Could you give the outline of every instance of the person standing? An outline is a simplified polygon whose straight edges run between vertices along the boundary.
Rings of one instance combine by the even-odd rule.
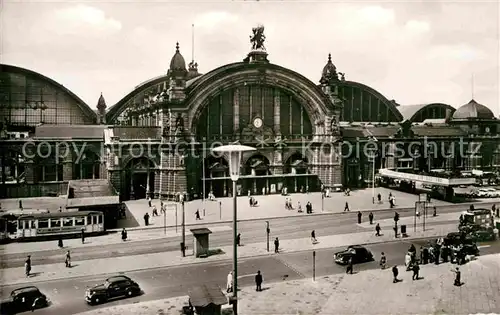
[[[361,224],[362,220],[362,214],[359,210],[357,215],[358,219],[358,224]]]
[[[63,248],[64,247],[63,244],[63,240],[61,234],[58,238],[58,246],[59,248]]]
[[[351,256],[348,261],[347,267],[346,270],[346,274],[352,274],[353,272],[353,260]]]
[[[375,228],[376,232],[375,236],[376,235],[377,236],[381,236],[380,232],[381,230],[380,224],[378,222]]]
[[[85,242],[85,231],[82,227],[81,232],[81,239],[83,245]]]
[[[233,292],[233,271],[230,271],[227,276],[227,288],[226,292],[228,293]]]
[[[32,256],[28,255],[26,260],[25,261],[25,271],[26,277],[29,277],[30,276],[31,268],[32,268],[31,257]]]
[[[381,255],[380,262],[380,266],[382,270],[386,268],[387,259],[384,252],[382,252]]]
[[[456,269],[451,271],[455,273],[455,277],[454,284],[456,286],[460,286],[462,285],[461,280],[461,272],[459,268],[460,267],[456,267]]]
[[[393,283],[398,283],[399,281],[397,277],[398,277],[399,271],[396,265],[395,266],[394,265],[392,269],[393,277]]]
[[[237,246],[241,246],[241,233],[238,233],[237,237],[236,238],[236,242]]]
[[[145,226],[148,226],[149,224],[149,219],[150,217],[148,213],[146,213],[143,218],[144,218]]]
[[[370,212],[369,215],[369,220],[371,226],[373,224],[374,216],[372,212]]]
[[[197,220],[201,220],[199,209],[197,209],[195,213],[195,219]]]
[[[429,250],[426,246],[425,248],[421,249],[421,257],[422,255],[421,259],[424,265],[428,264],[429,260]]]
[[[262,287],[261,286],[263,282],[263,278],[261,274],[261,270],[257,271],[257,275],[255,276],[256,290],[258,292],[262,291]]]
[[[148,206],[151,207],[152,207],[152,202],[151,197],[148,197],[147,201],[148,199]]]
[[[275,253],[279,253],[279,240],[277,236],[274,242],[275,249]]]
[[[70,268],[71,266],[71,257],[69,249],[66,254],[65,260],[65,264],[66,268]]]
[[[382,204],[382,197],[380,193],[378,193],[377,197],[379,205],[381,202]]]
[[[127,237],[127,232],[125,228],[123,228],[121,232],[121,235],[122,241],[126,241]]]

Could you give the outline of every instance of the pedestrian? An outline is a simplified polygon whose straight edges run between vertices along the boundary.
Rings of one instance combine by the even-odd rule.
[[[152,216],[159,216],[156,206],[154,204],[152,211]]]
[[[460,286],[462,285],[461,280],[461,272],[459,268],[460,267],[456,267],[456,269],[451,271],[455,273],[455,277],[454,284],[456,286]]]
[[[433,208],[433,217],[436,217],[437,215],[437,209],[435,205]]]
[[[416,261],[413,265],[412,269],[413,273],[412,280],[419,280],[419,272],[420,268],[417,262]]]
[[[435,265],[439,265],[440,262],[441,250],[440,246],[437,244],[436,243],[434,250],[433,249],[434,255],[434,261]]]
[[[82,228],[81,231],[81,239],[83,245],[85,242],[85,229]]]
[[[381,202],[382,204],[382,197],[380,193],[378,193],[377,197],[379,205]]]
[[[152,202],[151,197],[148,197],[148,206],[151,207],[152,207]]]
[[[261,270],[257,271],[257,275],[255,276],[256,290],[258,292],[262,291],[262,287],[261,287],[263,280],[263,278],[261,274]]]
[[[345,203],[344,212],[349,211],[350,211],[349,207],[348,202]]]
[[[357,215],[358,219],[358,224],[361,224],[362,218],[362,214],[359,210]]]
[[[422,262],[424,265],[428,264],[429,260],[429,250],[426,246],[425,248],[421,249],[421,256],[422,256],[421,258]]]
[[[25,271],[26,277],[29,277],[30,276],[31,268],[32,268],[31,257],[32,256],[28,255],[26,260],[25,261]]]
[[[303,212],[302,209],[301,203],[299,201],[298,204],[298,212],[301,213]]]
[[[371,226],[373,224],[374,216],[372,212],[370,212],[369,215],[369,220]]]
[[[353,272],[353,260],[351,256],[348,261],[347,267],[346,270],[346,274],[352,274]]]
[[[121,235],[122,241],[126,241],[127,237],[127,232],[125,228],[123,228],[121,232]]]
[[[71,260],[70,251],[68,250],[66,254],[65,260],[65,264],[66,268],[70,268],[71,266]]]
[[[279,253],[279,240],[277,236],[274,242],[275,249],[275,253]]]
[[[236,242],[237,246],[241,246],[240,241],[241,243],[241,233],[239,233],[236,238]]]
[[[380,265],[381,269],[385,269],[386,267],[387,259],[384,252],[382,252],[381,255],[380,261]]]
[[[59,235],[58,240],[58,246],[59,248],[63,248],[64,247],[63,244],[63,240],[61,235]]]
[[[23,210],[23,204],[21,198],[19,201],[19,209]]]
[[[317,242],[317,240],[315,236],[315,230],[312,230],[311,234],[311,238],[312,244],[316,244]]]
[[[150,225],[149,224],[149,219],[150,217],[148,213],[147,212],[144,216],[145,227],[146,226]]]
[[[376,232],[375,236],[376,235],[377,236],[381,236],[380,232],[381,230],[380,224],[378,222],[375,228]]]
[[[398,283],[399,281],[397,277],[398,277],[399,272],[397,266],[395,266],[397,265],[393,266],[392,270],[393,276],[393,283]]]
[[[226,292],[228,293],[233,292],[233,271],[230,271],[227,276],[227,288]]]
[[[195,213],[195,219],[197,220],[201,220],[199,209],[197,209],[197,211]]]

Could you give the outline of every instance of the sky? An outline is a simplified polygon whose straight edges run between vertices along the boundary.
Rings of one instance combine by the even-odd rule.
[[[55,1],[5,0],[0,5],[0,62],[33,70],[51,78],[67,87],[94,109],[102,91],[109,108],[142,82],[166,73],[178,40],[181,52],[188,63],[193,57],[192,37],[194,24],[194,58],[199,65],[199,72],[205,73],[229,63],[241,61],[250,50],[249,36],[252,28],[258,24],[265,25],[266,46],[271,62],[293,70],[318,83],[329,52],[339,72],[345,72],[347,80],[363,83],[402,105],[441,102],[457,107],[466,103],[472,98],[488,107],[498,116],[500,110],[499,69],[500,55],[500,6],[498,1],[389,1],[379,2],[371,1],[225,0],[172,1],[166,0]]]

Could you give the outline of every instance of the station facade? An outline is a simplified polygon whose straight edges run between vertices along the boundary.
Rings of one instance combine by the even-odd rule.
[[[284,186],[288,192],[318,191],[323,187],[334,188],[371,186],[379,169],[450,178],[467,177],[470,172],[496,173],[500,165],[499,149],[500,143],[498,120],[489,109],[473,100],[457,109],[448,104],[401,105],[362,83],[346,80],[346,75],[338,71],[329,56],[316,84],[295,71],[270,63],[264,46],[251,50],[242,61],[222,66],[204,74],[198,73],[198,64],[192,60],[187,66],[178,43],[166,74],[140,84],[109,109],[101,93],[95,111],[62,85],[36,72],[3,64],[0,73],[0,112],[2,117],[1,166],[2,197],[22,197],[65,193],[68,181],[80,179],[107,179],[123,200],[144,197],[169,198],[183,192],[196,199],[211,192],[218,197],[232,195],[226,156],[214,156],[210,150],[218,145],[236,142],[255,147],[258,151],[243,155],[238,191],[240,195],[280,193]]]

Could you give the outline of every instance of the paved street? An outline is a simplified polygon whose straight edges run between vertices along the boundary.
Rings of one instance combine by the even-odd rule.
[[[163,238],[161,229],[157,237],[148,240],[134,241],[134,233],[142,233],[133,231],[129,232],[129,241],[125,243],[121,242],[119,234],[90,238],[82,245],[79,239],[65,241],[65,249],[57,249],[57,241],[26,243],[14,243],[0,246],[2,254],[1,268],[22,267],[27,253],[33,254],[32,260],[35,265],[62,263],[66,249],[71,249],[73,261],[133,255],[171,251],[179,251],[180,236]],[[374,230],[374,225],[370,226],[367,222],[367,216],[363,216],[363,225],[357,225],[357,212],[352,212],[331,216],[306,216],[276,219],[270,219],[271,241],[277,236],[282,240],[310,237],[310,231],[315,230],[317,237],[351,233]],[[266,242],[265,221],[244,221],[239,223],[238,228],[242,235],[242,243]],[[428,218],[426,226],[430,227],[434,225],[458,221],[458,215],[451,214],[458,210],[452,206],[440,209],[440,216]],[[225,230],[221,229],[210,236],[211,248],[232,245],[232,234],[231,227],[228,223]],[[393,219],[394,210],[375,212],[375,222],[385,222]],[[412,224],[411,210],[399,211],[402,221],[409,221],[405,224]],[[186,232],[186,242],[189,246],[192,242],[192,237],[187,227]],[[99,241],[110,237],[115,239],[111,244]],[[381,223],[383,231],[392,231]],[[412,232],[412,226],[408,226],[408,232]]]
[[[36,314],[70,314],[80,312],[94,308],[152,300],[185,295],[189,288],[200,283],[216,283],[224,288],[226,275],[231,269],[231,261],[204,263],[175,267],[155,269],[126,273],[141,285],[145,294],[139,297],[111,302],[101,306],[90,307],[86,305],[83,299],[85,288],[96,284],[103,280],[106,276],[79,278],[35,283],[43,292],[47,294],[53,303],[51,307],[44,310],[38,310]],[[246,286],[253,285],[253,276],[256,270],[261,270],[264,276],[265,282],[264,287],[274,285],[272,283],[312,277],[312,251],[301,252],[246,259],[241,259],[239,263],[240,286]],[[385,252],[390,265],[394,264],[403,265],[404,255],[412,242],[418,249],[425,241],[400,241],[383,244],[371,245],[367,246],[375,256],[375,261],[360,265],[355,265],[354,271],[370,270],[378,268],[378,260],[381,252]],[[345,272],[345,267],[334,264],[332,258],[333,253],[344,248],[318,250],[316,258],[316,277]],[[496,242],[481,248],[482,255],[500,252],[500,243]],[[11,290],[20,286],[1,287],[3,297],[7,296]]]

